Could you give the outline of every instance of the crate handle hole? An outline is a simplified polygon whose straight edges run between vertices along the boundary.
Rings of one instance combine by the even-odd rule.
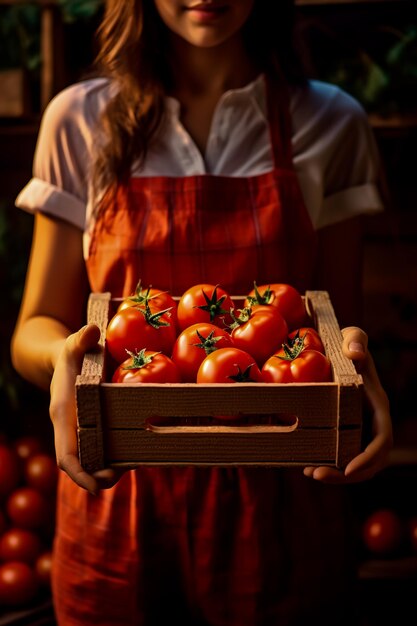
[[[260,415],[246,414],[218,416],[171,416],[167,417],[163,416],[151,416],[145,420],[145,429],[154,432],[162,434],[164,433],[205,432],[239,432],[243,433],[248,432],[294,432],[298,427],[299,423],[298,416],[286,413],[278,413],[276,414],[264,414]]]

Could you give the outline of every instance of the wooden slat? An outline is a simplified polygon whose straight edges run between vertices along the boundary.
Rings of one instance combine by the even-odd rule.
[[[257,383],[233,385],[172,384],[120,385],[103,384],[101,388],[102,402],[105,422],[109,428],[143,428],[144,419],[151,416],[195,416],[249,414],[267,414],[282,413],[295,415],[300,419],[300,428],[313,424],[317,427],[336,427],[336,419],[339,397],[339,387],[334,384],[281,385]]]
[[[360,453],[361,447],[361,428],[357,428],[347,429],[338,431],[338,436],[336,452],[336,458],[335,463],[336,467],[343,468],[356,456]]]
[[[107,460],[105,463],[103,444],[104,444],[102,428],[86,428],[88,429],[78,428],[78,441],[80,462],[83,468],[87,471],[96,471],[107,466]]]
[[[190,434],[169,434],[159,435],[153,432],[128,429],[108,431],[106,437],[106,453],[108,461],[141,463],[146,462],[157,463],[161,460],[175,464],[174,462],[194,464],[228,464],[281,465],[288,462],[309,463],[317,464],[321,463],[334,464],[336,449],[336,429],[303,431],[277,434],[273,436],[264,433],[238,434],[217,433],[200,435],[196,433]]]

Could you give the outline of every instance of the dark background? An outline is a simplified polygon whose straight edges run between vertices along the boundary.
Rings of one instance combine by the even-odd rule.
[[[376,136],[385,172],[384,194],[386,206],[385,213],[367,220],[364,250],[364,328],[369,332],[370,344],[383,384],[390,397],[395,434],[395,446],[389,467],[373,480],[354,488],[359,523],[372,511],[381,507],[392,507],[406,519],[417,514],[416,480],[417,476],[417,420],[415,399],[417,340],[417,160],[415,154],[417,139],[417,32],[416,5],[413,0],[375,0],[371,2],[311,2],[299,1],[300,24],[298,32],[301,52],[309,76],[337,83],[360,100],[367,111]],[[86,1],[71,4],[79,13],[51,7],[51,3],[32,3],[30,16],[16,15],[21,22],[28,19],[22,45],[26,51],[19,63],[25,70],[27,85],[25,112],[21,115],[0,117],[0,346],[0,429],[13,438],[23,433],[42,433],[52,444],[52,432],[48,415],[48,397],[23,381],[12,369],[9,354],[9,343],[19,307],[34,218],[14,208],[14,198],[29,178],[42,107],[54,93],[88,73],[95,52],[93,35],[101,10],[98,2]],[[406,547],[395,558],[375,561],[364,552],[364,562],[358,577],[363,591],[364,624],[417,623],[417,613],[412,595],[417,576],[417,557]],[[14,3],[0,2],[0,38],[4,42],[4,27],[11,29],[9,9]],[[50,82],[44,78],[45,62],[40,55],[42,36],[48,39]],[[412,611],[411,621],[397,621],[407,610]],[[0,91],[4,53],[0,44]]]

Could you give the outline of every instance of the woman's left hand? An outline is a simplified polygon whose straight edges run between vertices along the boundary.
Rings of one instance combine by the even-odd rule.
[[[305,467],[304,472],[305,476],[328,483],[348,483],[368,480],[387,465],[388,456],[393,444],[392,423],[388,398],[382,386],[372,357],[368,349],[368,338],[365,332],[356,327],[347,327],[342,330],[343,342],[342,348],[345,355],[354,361],[357,371],[363,376],[365,396],[370,408],[372,420],[372,432],[373,438],[362,452],[350,461],[343,471],[326,466],[314,467]]]

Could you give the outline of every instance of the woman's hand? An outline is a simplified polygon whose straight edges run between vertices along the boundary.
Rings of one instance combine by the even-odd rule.
[[[316,467],[306,467],[303,472],[307,476],[327,483],[346,483],[363,481],[371,478],[387,464],[388,456],[393,444],[393,437],[389,403],[387,396],[381,384],[371,355],[368,350],[368,339],[366,333],[357,327],[347,327],[342,330],[343,340],[342,348],[345,355],[354,361],[357,370],[363,377],[365,394],[372,416],[372,430],[373,438],[363,452],[350,461],[343,472],[336,469],[324,466]]]
[[[79,462],[78,455],[75,388],[76,377],[81,371],[82,360],[86,352],[95,348],[99,342],[100,332],[97,326],[91,324],[82,328],[77,332],[68,336],[57,360],[50,388],[51,395],[50,408],[50,414],[54,429],[55,448],[58,466],[61,470],[65,471],[72,480],[81,487],[96,495],[99,490],[112,487],[119,479],[122,473],[111,469],[105,469],[98,471],[91,475],[84,471]]]

